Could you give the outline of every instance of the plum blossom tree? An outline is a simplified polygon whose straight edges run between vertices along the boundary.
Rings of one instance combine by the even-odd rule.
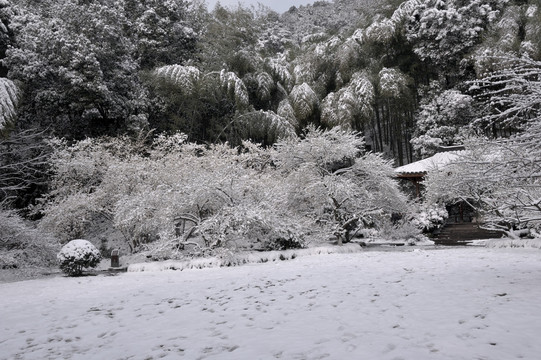
[[[42,226],[67,239],[86,235],[97,217],[107,217],[118,231],[123,233],[132,251],[148,249],[162,257],[178,256],[189,246],[209,247],[235,242],[238,249],[262,248],[270,249],[304,245],[308,241],[325,241],[328,236],[337,238],[339,242],[349,242],[359,227],[370,226],[394,212],[404,212],[405,198],[391,178],[392,170],[390,163],[378,155],[362,153],[363,141],[357,133],[343,131],[337,128],[326,131],[310,128],[300,140],[294,134],[279,141],[275,148],[266,148],[244,141],[240,147],[234,148],[226,144],[205,146],[187,142],[185,135],[159,136],[145,153],[140,153],[137,145],[118,139],[84,140],[71,146],[59,142],[57,152],[52,158],[55,174],[52,191],[45,205]]]
[[[399,190],[396,183],[392,178],[392,167],[390,162],[384,160],[381,156],[363,151],[364,142],[357,133],[341,130],[338,126],[324,132],[311,127],[300,142],[290,139],[278,143],[274,160],[279,170],[287,174],[286,182],[293,182],[294,186],[290,188],[288,195],[288,206],[293,207],[295,211],[314,219],[322,226],[322,231],[328,236],[335,237],[339,244],[350,241],[359,229],[378,223],[384,218],[394,212],[405,212],[407,200]],[[298,182],[303,184],[304,191],[298,192]]]

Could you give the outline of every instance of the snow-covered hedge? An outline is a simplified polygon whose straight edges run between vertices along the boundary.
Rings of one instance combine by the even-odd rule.
[[[541,249],[541,238],[536,238],[534,239],[499,239],[487,240],[484,245],[489,248],[532,248]]]
[[[61,270],[70,276],[77,276],[82,274],[84,268],[96,267],[99,263],[101,259],[101,254],[95,246],[87,240],[77,239],[78,240],[73,240],[63,246],[57,257]]]

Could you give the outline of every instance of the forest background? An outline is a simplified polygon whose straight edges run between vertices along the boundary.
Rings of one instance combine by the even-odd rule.
[[[392,165],[401,165],[432,155],[443,146],[470,144],[481,153],[473,160],[479,172],[469,171],[469,184],[486,177],[486,148],[504,146],[513,155],[503,155],[499,174],[524,172],[505,188],[515,190],[516,204],[506,204],[509,193],[493,191],[501,177],[465,190],[464,179],[435,179],[429,186],[436,198],[475,198],[497,225],[529,230],[538,228],[539,160],[538,155],[541,67],[541,11],[536,0],[450,0],[320,1],[279,14],[263,6],[226,8],[217,5],[210,13],[201,1],[69,0],[18,1],[0,0],[0,133],[0,184],[4,223],[18,224],[5,232],[20,233],[22,228],[32,236],[66,239],[91,235],[97,222],[122,234],[132,251],[159,238],[163,250],[194,234],[179,232],[179,224],[188,222],[202,234],[245,236],[250,233],[272,248],[285,243],[300,244],[316,223],[325,233],[347,241],[353,231],[385,228],[386,219],[411,207],[392,179]],[[3,247],[24,248],[19,239]],[[189,171],[193,177],[180,185],[178,180]],[[151,199],[162,199],[153,208],[147,205]],[[310,190],[299,198],[298,186]],[[268,209],[285,209],[281,217]],[[253,179],[237,186],[235,179]],[[195,171],[208,161],[204,173]],[[41,225],[37,231],[28,219]],[[177,180],[163,178],[174,173]],[[246,201],[249,193],[258,199]],[[519,167],[517,158],[528,164]],[[280,179],[280,187],[270,179]]]

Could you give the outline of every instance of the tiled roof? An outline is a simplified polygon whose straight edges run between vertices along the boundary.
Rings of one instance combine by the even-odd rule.
[[[431,157],[415,162],[399,167],[394,170],[397,175],[408,175],[417,174],[424,175],[430,170],[444,167],[445,166],[465,153],[465,151],[453,151],[437,153]]]

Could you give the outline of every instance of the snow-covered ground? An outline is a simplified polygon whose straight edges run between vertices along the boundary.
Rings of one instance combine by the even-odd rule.
[[[541,355],[541,251],[536,249],[507,249],[457,248],[441,250],[408,249],[398,252],[367,251],[362,253],[307,256],[288,261],[247,265],[238,267],[175,271],[126,273],[115,276],[61,277],[0,284],[0,359],[312,359],[539,359]]]

